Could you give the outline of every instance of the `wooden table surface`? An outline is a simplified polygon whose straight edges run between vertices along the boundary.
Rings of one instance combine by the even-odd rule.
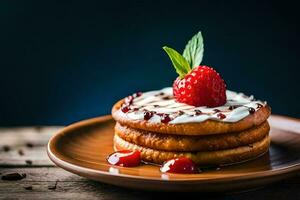
[[[244,200],[273,199],[300,199],[300,175],[285,180],[263,188],[250,191],[231,194],[213,194],[191,193],[167,193],[132,190],[117,187],[89,180],[70,173],[57,167],[48,159],[46,151],[46,146],[48,139],[62,127],[30,127],[8,128],[0,128],[0,199],[94,199],[153,199],[168,196],[168,199],[172,199],[172,197],[191,198],[196,196],[200,199],[239,199]],[[18,173],[23,176],[21,180],[3,180],[13,173]]]

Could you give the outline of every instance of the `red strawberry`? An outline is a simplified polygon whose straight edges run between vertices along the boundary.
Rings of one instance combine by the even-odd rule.
[[[179,76],[174,82],[173,87],[173,93],[177,101],[183,103],[196,106],[202,106],[215,107],[223,105],[226,103],[226,85],[224,81],[218,73],[214,69],[207,66],[197,66],[182,79],[181,80]]]
[[[183,103],[196,106],[202,106],[215,107],[223,105],[226,103],[226,85],[224,81],[219,74],[213,68],[206,66],[200,64],[202,60],[204,49],[203,40],[201,32],[198,32],[187,44],[184,50],[182,55],[175,50],[169,47],[165,46],[163,48],[166,52],[171,60],[174,67],[179,76],[174,82],[173,87],[173,93],[177,101]]]

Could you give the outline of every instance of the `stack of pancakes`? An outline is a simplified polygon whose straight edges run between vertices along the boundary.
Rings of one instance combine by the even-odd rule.
[[[121,108],[124,104],[124,99],[115,104],[112,110],[113,118],[116,120],[114,142],[114,146],[116,150],[137,150],[141,152],[141,156],[143,161],[160,164],[170,159],[183,156],[191,158],[196,163],[203,166],[223,165],[246,161],[257,157],[268,151],[270,140],[268,135],[270,128],[267,119],[270,114],[270,107],[266,105],[260,107],[255,112],[236,122],[224,122],[210,119],[202,122],[184,123],[175,124],[167,123],[152,123],[147,120],[140,120],[131,119],[122,114]]]

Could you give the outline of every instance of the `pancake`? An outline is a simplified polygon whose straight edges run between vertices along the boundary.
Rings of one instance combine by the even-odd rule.
[[[239,147],[225,150],[209,151],[187,152],[165,151],[157,150],[149,148],[144,147],[130,143],[115,135],[114,140],[114,146],[115,150],[137,150],[141,152],[141,156],[143,161],[159,164],[161,164],[166,161],[174,158],[183,156],[190,158],[197,164],[201,166],[208,166],[223,165],[237,163],[253,159],[267,152],[269,148],[270,140],[268,135],[261,140],[249,145]]]
[[[212,108],[205,106],[194,106],[178,102],[174,97],[172,87],[159,90],[133,94],[117,102],[112,109],[112,116],[116,121],[114,141],[114,148],[117,150],[137,150],[141,152],[141,156],[143,161],[161,164],[168,160],[181,156],[188,157],[201,166],[222,165],[237,163],[256,158],[268,151],[270,141],[268,133],[270,129],[267,119],[271,113],[271,109],[266,102],[256,100],[251,96],[247,96],[242,93],[237,93],[226,89],[227,100],[224,105]]]
[[[250,144],[262,140],[268,133],[270,129],[269,125],[267,121],[258,126],[240,132],[214,135],[202,136],[171,135],[156,133],[153,132],[135,129],[117,123],[115,127],[115,134],[124,140],[131,143],[148,148],[166,151],[183,151],[187,152],[192,151],[211,151],[218,150],[229,149]]]
[[[112,115],[115,120],[122,125],[137,129],[165,134],[186,135],[203,135],[222,134],[226,133],[239,132],[250,128],[256,126],[260,125],[265,122],[270,115],[271,111],[270,106],[266,105],[260,108],[255,112],[236,122],[227,122],[212,120],[210,119],[202,122],[180,123],[176,124],[164,123],[155,123],[145,120],[135,120],[124,117],[125,116],[121,114],[120,109],[124,102],[124,100],[121,100],[115,104],[112,109]]]

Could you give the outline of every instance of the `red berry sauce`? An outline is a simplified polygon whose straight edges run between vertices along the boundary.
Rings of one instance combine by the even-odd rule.
[[[138,151],[123,150],[121,151],[117,151],[113,153],[107,157],[107,162],[113,165],[115,165],[125,167],[134,167],[140,165],[141,161],[140,152]]]
[[[163,123],[167,123],[171,121],[171,119],[169,115],[167,114],[162,114],[161,117],[161,122]]]
[[[125,104],[129,105],[132,104],[134,97],[133,96],[129,96],[125,98]]]
[[[148,120],[153,116],[154,112],[146,111],[144,113],[144,119],[147,120]]]
[[[123,106],[121,109],[121,110],[123,113],[127,113],[130,109],[129,106]]]
[[[133,96],[135,97],[138,97],[142,95],[142,92],[136,92],[136,94],[135,92]]]
[[[199,170],[197,166],[190,158],[184,157],[181,157],[173,159],[165,162],[160,169],[161,172],[166,173],[164,172],[173,173],[190,174],[194,174],[199,173]]]
[[[255,109],[251,107],[249,107],[248,110],[250,114],[254,114],[255,113]]]
[[[227,116],[222,113],[218,113],[217,116],[219,119],[225,119],[226,117]]]
[[[134,98],[138,97],[142,95],[142,92],[137,92],[125,98],[124,103],[121,109],[122,112],[125,113],[126,113],[131,110],[130,107],[133,102]],[[138,108],[134,108],[133,111],[137,111],[139,110]]]

